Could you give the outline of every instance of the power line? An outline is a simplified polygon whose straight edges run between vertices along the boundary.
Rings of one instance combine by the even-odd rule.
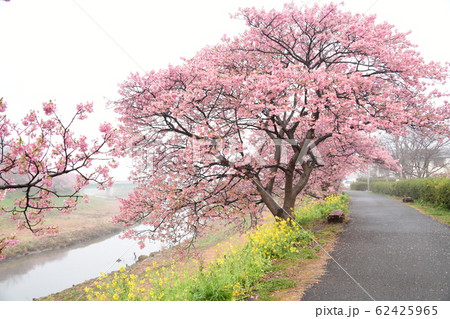
[[[101,26],[89,13],[74,0],[72,0],[80,9],[107,37],[131,60],[144,72],[146,72],[144,69],[120,44]]]
[[[366,13],[379,1],[377,0],[373,1],[375,2],[364,12]]]

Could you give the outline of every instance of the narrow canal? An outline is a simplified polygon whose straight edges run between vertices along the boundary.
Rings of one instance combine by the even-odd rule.
[[[147,255],[162,248],[160,243],[150,243],[142,250],[135,241],[128,239],[120,239],[118,235],[80,244],[68,248],[42,252],[0,262],[0,300],[30,300],[61,291],[74,285],[99,276],[100,272],[107,273],[117,270],[122,266],[134,264],[140,255]]]
[[[116,234],[64,248],[46,251],[21,257],[8,259],[0,262],[0,300],[16,300],[27,301],[61,291],[90,279],[97,277],[102,273],[107,273],[117,270],[122,266],[134,264],[140,255],[147,255],[161,249],[161,243],[146,243],[145,249],[140,249],[139,245],[134,240],[118,238],[120,234]],[[90,196],[100,197],[113,200],[125,197],[133,188],[132,184],[116,185],[105,191],[101,191],[94,187],[88,187],[82,191]]]

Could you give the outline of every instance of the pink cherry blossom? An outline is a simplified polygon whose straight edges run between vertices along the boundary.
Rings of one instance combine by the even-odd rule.
[[[0,163],[0,200],[4,198],[7,192],[19,189],[24,190],[23,196],[16,199],[13,207],[7,207],[0,203],[0,215],[8,214],[12,219],[17,221],[17,229],[29,229],[36,235],[55,234],[58,230],[57,225],[45,225],[45,214],[53,210],[58,211],[62,214],[69,214],[75,210],[79,199],[83,198],[86,203],[89,199],[78,192],[90,182],[96,183],[102,188],[111,186],[113,181],[109,173],[109,167],[117,167],[117,163],[109,153],[113,149],[116,156],[121,154],[121,148],[115,148],[117,143],[116,134],[110,124],[105,124],[103,134],[97,139],[88,140],[84,135],[78,135],[72,128],[74,122],[86,118],[86,113],[92,112],[93,108],[91,103],[78,105],[72,119],[65,125],[61,119],[54,102],[43,103],[44,118],[41,117],[38,111],[32,110],[18,123],[9,122],[6,113],[6,103],[0,98],[0,133],[1,142]],[[63,179],[68,176],[76,176],[72,192],[59,194],[54,186],[56,179]],[[17,244],[19,240],[14,236],[0,234],[0,258],[4,257],[3,251]],[[98,159],[101,164],[96,169],[94,165]],[[56,196],[64,201],[55,201]]]
[[[6,111],[7,107],[7,103],[3,101],[3,98],[0,98],[0,113],[2,113]]]
[[[56,105],[51,101],[50,101],[46,103],[43,103],[43,109],[46,115],[51,115],[56,109]]]
[[[109,123],[105,123],[101,124],[99,128],[100,132],[105,133],[107,134],[111,132],[112,128],[112,125]]]
[[[402,135],[409,127],[448,134],[449,104],[438,102],[448,94],[433,90],[431,83],[443,83],[448,77],[448,68],[437,63],[426,63],[405,34],[399,32],[390,24],[376,22],[376,17],[345,12],[336,4],[304,6],[298,7],[291,2],[280,11],[249,8],[241,10],[234,16],[247,22],[247,31],[234,38],[225,38],[218,45],[204,48],[191,59],[184,59],[183,64],[144,74],[132,74],[121,86],[115,110],[122,120],[120,144],[134,158],[135,168],[131,178],[139,185],[127,199],[122,200],[122,213],[114,220],[131,226],[138,221],[149,227],[146,236],[176,242],[194,239],[214,224],[210,221],[224,220],[240,229],[255,225],[260,218],[263,205],[275,216],[288,219],[298,198],[306,194],[319,198],[339,190],[341,182],[347,174],[375,162],[391,169],[398,169],[394,160],[371,134],[381,131]],[[143,236],[129,232],[129,237]]]

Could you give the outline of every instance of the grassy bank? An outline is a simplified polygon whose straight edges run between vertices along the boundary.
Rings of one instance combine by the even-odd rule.
[[[43,300],[278,300],[300,299],[302,289],[318,278],[327,257],[322,248],[329,249],[338,232],[343,228],[342,224],[328,224],[325,218],[331,210],[338,209],[348,210],[348,196],[332,196],[322,203],[312,203],[297,207],[295,213],[297,222],[292,224],[282,221],[267,220],[267,222],[253,231],[242,236],[233,238],[204,250],[204,255],[212,258],[191,259],[184,262],[173,262],[162,256],[158,258],[149,258],[135,265],[84,283],[55,295],[49,296]]]
[[[432,217],[436,220],[444,224],[450,225],[450,209],[441,205],[435,205],[435,204],[419,200],[413,202],[403,203],[415,208],[421,212]],[[402,197],[390,196],[389,197],[397,200],[402,202]]]
[[[47,214],[45,224],[48,225],[57,225],[59,230],[58,234],[51,236],[35,236],[28,230],[17,231],[16,226],[16,222],[10,220],[8,215],[0,216],[0,233],[6,234],[15,233],[20,240],[20,244],[5,251],[7,258],[24,255],[29,253],[42,251],[50,249],[66,247],[78,243],[94,239],[105,235],[119,232],[121,228],[117,225],[111,223],[112,217],[119,213],[119,202],[113,198],[105,198],[90,196],[90,203],[81,202],[75,212],[67,215],[63,215],[53,212]],[[14,194],[8,194],[8,197],[0,203],[5,206],[11,206],[14,198]]]

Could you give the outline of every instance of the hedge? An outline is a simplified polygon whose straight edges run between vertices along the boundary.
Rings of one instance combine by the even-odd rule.
[[[353,190],[363,191],[367,191],[368,187],[367,186],[367,177],[360,177],[355,180],[357,181],[350,184],[350,189]],[[396,179],[393,177],[370,177],[370,188],[372,188],[373,183],[378,182],[395,182]]]
[[[394,177],[370,177],[370,181],[371,185],[373,182],[395,182],[396,180],[396,178]],[[367,183],[367,177],[360,177],[356,179],[356,182],[362,182]]]
[[[389,195],[393,195],[393,185],[396,183],[392,182],[373,182],[375,183],[371,183],[371,191],[378,193]]]
[[[352,182],[354,183],[350,184],[350,188],[351,190],[366,191],[367,189],[367,182]]]
[[[443,178],[426,178],[403,180],[395,182],[377,182],[371,183],[371,191],[388,195],[392,195],[402,197],[411,197],[416,200],[420,200],[443,206],[450,208],[450,178]]]

